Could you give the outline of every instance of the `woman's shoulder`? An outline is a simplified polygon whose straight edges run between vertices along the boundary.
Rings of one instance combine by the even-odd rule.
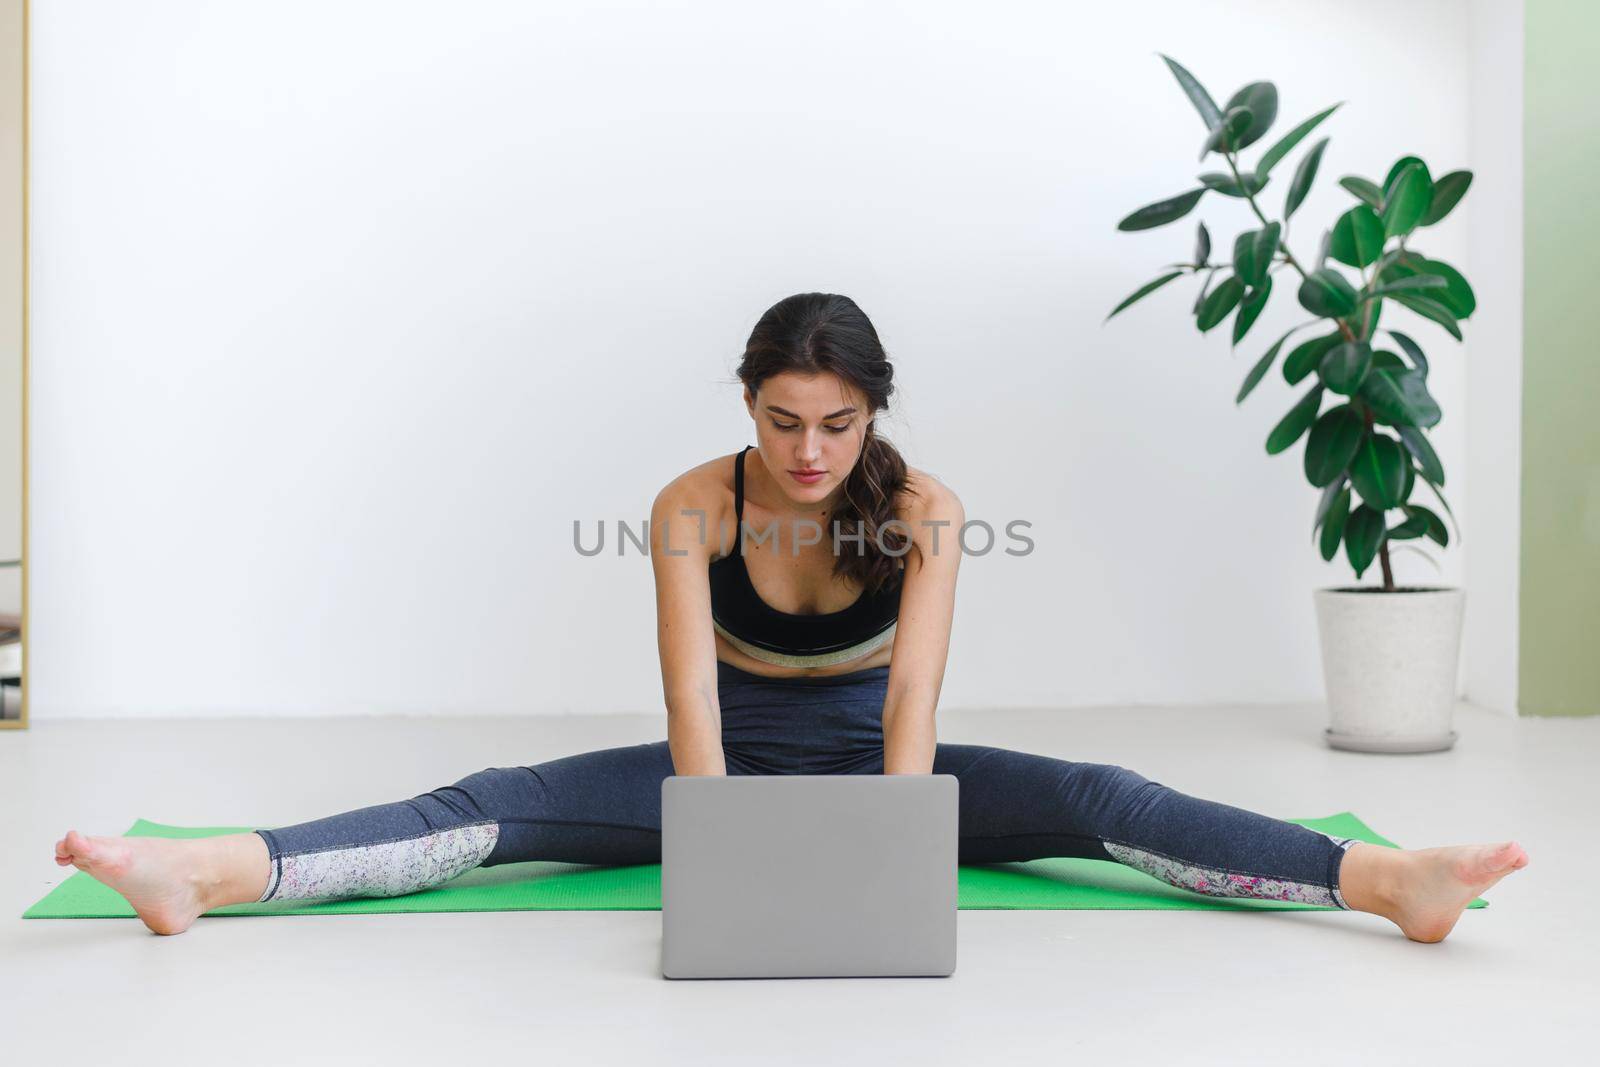
[[[681,472],[658,491],[651,509],[652,523],[658,527],[668,523],[673,530],[683,526],[689,530],[687,543],[701,549],[696,555],[706,562],[721,556],[726,531],[733,525],[733,456],[724,454]],[[673,545],[683,547],[678,537],[683,535],[674,535]]]
[[[734,455],[721,455],[690,468],[672,478],[656,495],[657,504],[667,503],[678,508],[691,508],[718,511],[731,501],[734,488]]]
[[[937,521],[942,519],[959,522],[958,516],[963,514],[961,502],[955,491],[931,473],[908,466],[906,484],[897,495],[895,511],[914,524],[923,519]]]

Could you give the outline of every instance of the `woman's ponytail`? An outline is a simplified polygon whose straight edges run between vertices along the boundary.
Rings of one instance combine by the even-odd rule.
[[[845,504],[837,514],[839,558],[834,573],[851,577],[870,592],[889,586],[897,580],[901,559],[914,547],[907,524],[896,516],[895,502],[908,483],[907,464],[890,440],[878,435],[869,421],[860,458],[843,485]]]

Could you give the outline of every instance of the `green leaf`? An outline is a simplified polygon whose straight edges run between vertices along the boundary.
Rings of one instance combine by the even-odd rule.
[[[1388,529],[1386,536],[1391,540],[1400,540],[1413,539],[1424,535],[1428,530],[1430,525],[1426,515],[1411,515],[1408,511],[1408,518],[1401,523]]]
[[[1239,140],[1250,127],[1254,119],[1253,112],[1247,107],[1238,106],[1230,108],[1224,115],[1221,124],[1210,132],[1203,142],[1199,158],[1203,160],[1205,156],[1213,152],[1231,152],[1238,148]]]
[[[1462,335],[1454,316],[1446,306],[1434,300],[1412,293],[1397,293],[1387,297],[1444,327],[1455,339],[1462,340]]]
[[[1286,381],[1291,385],[1297,384],[1316,369],[1326,352],[1342,342],[1342,335],[1337,332],[1305,342],[1293,349],[1285,361],[1283,371]]]
[[[1442,547],[1447,547],[1449,539],[1448,531],[1443,521],[1435,512],[1421,505],[1405,504],[1402,509],[1410,519],[1422,518],[1425,522],[1424,533]]]
[[[1282,227],[1280,223],[1275,221],[1270,223],[1256,233],[1254,241],[1254,252],[1253,259],[1261,273],[1261,277],[1265,279],[1279,248]]]
[[[1311,484],[1317,487],[1325,487],[1343,474],[1356,453],[1366,432],[1365,420],[1350,404],[1341,404],[1328,410],[1319,417],[1311,428],[1304,455],[1304,471]]]
[[[1121,231],[1139,231],[1167,224],[1187,215],[1194,207],[1206,190],[1203,186],[1179,195],[1147,205],[1130,214],[1118,223],[1117,229]]]
[[[1391,197],[1396,180],[1404,170],[1413,165],[1421,167],[1423,175],[1428,178],[1428,183],[1431,189],[1432,181],[1425,162],[1418,157],[1409,155],[1400,158],[1392,166],[1386,176],[1383,185],[1383,195],[1386,203]]]
[[[1442,290],[1447,286],[1444,279],[1435,275],[1420,274],[1397,279],[1368,292],[1362,296],[1363,301],[1403,292],[1425,289],[1437,289]]]
[[[1266,182],[1260,180],[1251,172],[1241,172],[1238,180],[1231,174],[1219,172],[1206,172],[1198,176],[1198,180],[1207,188],[1226,196],[1241,199],[1259,192]]]
[[[1408,254],[1404,248],[1398,245],[1381,256],[1374,266],[1373,278],[1387,281],[1399,260]],[[1408,269],[1392,276],[1398,277],[1415,272]]]
[[[1250,287],[1259,286],[1266,277],[1278,245],[1281,228],[1280,223],[1274,222],[1259,230],[1246,231],[1236,238],[1233,254],[1233,264],[1235,272]]]
[[[1271,367],[1283,345],[1292,334],[1301,327],[1297,326],[1288,331],[1277,340],[1255,364],[1245,378],[1236,397],[1236,404],[1241,403],[1257,385]]]
[[[1444,292],[1425,294],[1431,299],[1443,304],[1456,319],[1467,319],[1476,309],[1475,294],[1467,281],[1456,269],[1441,261],[1415,255],[1408,255],[1396,266],[1409,268],[1419,272],[1411,277],[1434,277],[1442,280]]]
[[[1208,273],[1197,296],[1192,309],[1193,314],[1198,315],[1199,311],[1203,304],[1209,292],[1210,286],[1216,274],[1221,267],[1212,267]]]
[[[1224,319],[1239,302],[1245,291],[1245,285],[1235,276],[1230,276],[1212,290],[1201,305],[1197,318],[1197,324],[1202,333],[1214,327]]]
[[[1320,553],[1325,561],[1331,561],[1337,550],[1346,528],[1351,496],[1349,487],[1343,487],[1336,493],[1329,506],[1326,515],[1321,524]],[[1342,481],[1333,484],[1342,484]]]
[[[1384,434],[1373,432],[1365,437],[1350,464],[1349,470],[1351,482],[1356,491],[1367,504],[1380,509],[1395,508],[1404,498],[1403,489],[1410,464],[1406,454],[1397,440]]]
[[[1312,130],[1342,105],[1342,102],[1330,107],[1307,120],[1292,130],[1268,149],[1262,156],[1257,165],[1254,172],[1258,180],[1264,183],[1271,170]]]
[[[1369,343],[1362,341],[1341,343],[1329,350],[1319,363],[1318,370],[1321,380],[1333,392],[1351,396],[1357,392],[1368,373],[1372,360],[1372,350]]]
[[[1264,308],[1271,292],[1272,280],[1270,276],[1262,277],[1261,283],[1249,292],[1248,297],[1241,302],[1235,319],[1231,343],[1236,346],[1243,338],[1257,319]]]
[[[1284,450],[1295,442],[1315,420],[1323,393],[1323,388],[1319,383],[1306,393],[1290,410],[1270,432],[1266,444],[1267,454],[1275,454]]]
[[[1313,539],[1317,529],[1321,526],[1339,491],[1345,486],[1347,479],[1341,474],[1326,486],[1320,496],[1313,524]]]
[[[1432,190],[1426,167],[1418,161],[1409,164],[1386,186],[1382,219],[1386,238],[1410,233],[1421,220],[1431,202]]]
[[[1374,351],[1371,370],[1381,370],[1407,371],[1411,368],[1395,353],[1385,350]]]
[[[1442,464],[1423,430],[1414,426],[1403,425],[1396,428],[1403,444],[1416,460],[1424,477],[1441,487],[1445,483],[1445,474]]]
[[[1345,542],[1347,558],[1359,578],[1376,556],[1385,534],[1385,521],[1382,512],[1362,504],[1350,513],[1345,529]]]
[[[1162,57],[1201,117],[1208,130],[1216,128],[1221,122],[1223,114],[1205,89],[1190,72],[1171,58],[1163,54]]]
[[[1258,81],[1250,83],[1238,90],[1228,101],[1226,107],[1230,111],[1236,107],[1243,107],[1251,112],[1252,118],[1248,127],[1241,133],[1234,147],[1242,149],[1254,143],[1267,132],[1276,118],[1278,107],[1278,94],[1273,82]]]
[[[1381,188],[1374,183],[1367,179],[1356,176],[1345,176],[1339,180],[1338,184],[1363,202],[1374,211],[1381,211],[1383,203],[1383,194]]]
[[[1254,257],[1256,230],[1241,232],[1235,239],[1232,256],[1233,271],[1248,285],[1256,284],[1266,273],[1265,265],[1258,271]]]
[[[1316,174],[1322,154],[1329,141],[1327,137],[1314,144],[1300,161],[1290,185],[1287,196],[1284,217],[1286,221],[1300,205],[1308,193]]]
[[[1467,192],[1473,177],[1472,172],[1463,170],[1448,172],[1434,182],[1431,203],[1418,226],[1432,226],[1446,217]]]
[[[1182,275],[1184,271],[1173,271],[1162,275],[1140,287],[1117,305],[1107,317],[1106,321],[1134,303]]]
[[[1391,425],[1429,427],[1438,424],[1442,412],[1426,387],[1426,379],[1420,372],[1410,369],[1397,372],[1386,370],[1372,372],[1362,384],[1360,395],[1371,407],[1377,420]]]
[[[1301,285],[1298,294],[1299,301],[1304,308],[1321,317],[1335,318],[1347,315],[1355,310],[1357,303],[1357,292],[1348,280],[1334,268],[1323,268],[1308,275]]]
[[[1441,505],[1455,525],[1457,540],[1461,539],[1460,525],[1448,503],[1443,495],[1439,485],[1434,483],[1424,472],[1423,480],[1428,484]],[[1445,543],[1441,541],[1441,546]]]
[[[1376,261],[1382,253],[1385,238],[1383,222],[1373,210],[1365,205],[1357,205],[1340,216],[1332,230],[1329,253],[1335,259],[1352,267],[1363,268]]]
[[[1198,224],[1194,257],[1194,262],[1197,268],[1207,264],[1211,248],[1210,234],[1202,220]]]
[[[1375,337],[1378,322],[1380,318],[1383,305],[1383,299],[1364,299],[1358,309],[1358,337],[1369,340]]]
[[[1426,377],[1429,368],[1427,359],[1419,346],[1407,335],[1389,328],[1388,332],[1411,360],[1414,367]]]

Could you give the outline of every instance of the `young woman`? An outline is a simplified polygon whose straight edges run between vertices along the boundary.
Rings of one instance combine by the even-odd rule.
[[[1439,942],[1474,897],[1529,860],[1516,842],[1410,851],[1354,842],[1174,790],[1120,766],[1075,762],[993,747],[936,743],[935,714],[949,647],[964,512],[954,491],[908,466],[873,424],[891,397],[893,372],[871,321],[848,297],[810,292],[784,299],[760,318],[738,369],[757,444],[682,473],[658,494],[650,527],[668,740],[577,754],[529,767],[491,768],[420,796],[281,828],[193,841],[66,835],[56,846],[57,863],[76,866],[122,893],[156,933],[179,933],[208,909],[241,902],[403,894],[445,881],[477,866],[536,860],[612,865],[660,861],[660,783],[668,774],[953,774],[959,778],[960,860],[983,863],[1060,856],[1117,860],[1185,889],[1215,896],[1291,900],[1382,914],[1414,941]]]

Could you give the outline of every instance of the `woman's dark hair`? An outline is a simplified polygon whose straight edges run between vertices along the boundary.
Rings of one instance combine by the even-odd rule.
[[[871,321],[852,299],[838,294],[802,293],[783,299],[764,313],[751,333],[736,374],[754,396],[764,381],[785,371],[807,376],[829,371],[863,392],[871,408],[860,455],[843,485],[844,502],[828,526],[830,540],[837,521],[840,539],[833,574],[854,580],[869,594],[900,579],[899,559],[915,546],[906,534],[904,521],[884,529],[884,525],[894,518],[895,497],[907,487],[907,464],[892,443],[875,432],[875,415],[886,407],[893,391],[893,369]]]

